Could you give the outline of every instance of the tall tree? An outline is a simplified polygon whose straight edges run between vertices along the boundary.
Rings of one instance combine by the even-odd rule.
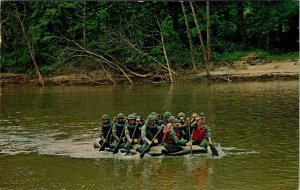
[[[211,51],[211,38],[210,21],[210,5],[209,1],[206,1],[206,14],[207,30],[207,62],[206,67],[209,67],[206,70],[210,71],[212,68]]]
[[[165,45],[163,31],[161,25],[157,19],[157,23],[159,27],[161,39],[161,42],[164,56],[168,70],[169,74],[170,81],[173,83],[175,82],[175,80],[172,72],[170,63],[168,57],[166,47]]]
[[[207,55],[204,44],[202,37],[201,31],[198,23],[196,14],[194,8],[193,4],[190,0],[189,2],[192,12],[194,21],[198,35],[200,43],[200,47],[201,47],[200,51],[202,50],[203,57],[206,67],[205,66],[206,70],[206,73],[209,78],[210,76],[210,72],[207,59]]]
[[[189,26],[186,13],[185,10],[185,8],[183,2],[181,2],[181,6],[183,13],[186,27],[186,31],[189,43],[190,51],[191,56],[192,68],[194,71],[197,70],[195,62],[195,55],[193,49],[193,44],[191,36],[189,31],[189,29],[190,31]]]
[[[29,53],[33,63],[34,69],[38,77],[39,84],[42,86],[44,86],[44,82],[39,70],[38,65],[36,62],[35,58],[33,45],[31,43],[26,32],[24,24],[21,18],[16,4],[14,2],[14,6],[16,11],[16,16],[19,22],[23,33],[27,44]],[[25,4],[23,4],[24,8],[25,11]]]

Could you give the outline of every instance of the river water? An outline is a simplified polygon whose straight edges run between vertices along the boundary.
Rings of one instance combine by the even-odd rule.
[[[299,81],[271,81],[269,82],[253,82],[204,84],[148,85],[121,86],[73,87],[47,87],[43,88],[27,87],[6,87],[1,89],[0,166],[0,189],[215,189],[219,190],[236,189],[248,190],[261,189],[291,190],[298,189],[299,161]],[[153,111],[161,113],[168,111],[175,113],[182,111],[190,116],[194,112],[206,112],[207,122],[213,133],[213,141],[220,144],[224,153],[223,157],[217,158],[207,155],[198,156],[160,157],[146,157],[142,160],[137,156],[125,156],[120,153],[115,155],[108,153],[101,153],[93,147],[93,143],[99,134],[99,122],[102,114],[107,113],[112,116],[120,112],[127,114],[135,112],[145,117]]]

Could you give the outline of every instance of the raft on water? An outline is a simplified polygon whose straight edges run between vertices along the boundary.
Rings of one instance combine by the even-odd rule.
[[[164,146],[159,144],[150,148],[149,152],[147,154],[151,155],[152,156],[159,156],[163,155],[168,156],[174,156],[187,155],[191,153],[191,148],[190,146],[186,146],[180,147],[183,149],[176,151],[166,151],[165,147]],[[192,153],[195,154],[204,154],[208,153],[208,150],[205,148],[201,147],[197,145],[192,145]],[[131,154],[141,154],[135,150],[141,146],[142,145],[136,144],[129,150],[130,155]],[[123,148],[121,148],[118,150],[122,153],[126,153],[127,150]],[[105,151],[113,152],[113,149],[105,148]]]

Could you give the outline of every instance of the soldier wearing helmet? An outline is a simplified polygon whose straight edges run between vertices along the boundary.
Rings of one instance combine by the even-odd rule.
[[[169,153],[178,151],[182,150],[182,147],[179,146],[190,146],[192,145],[191,142],[187,143],[187,140],[180,139],[180,134],[178,122],[180,121],[173,116],[171,116],[167,125],[167,128],[165,132],[162,140],[162,144],[166,149],[166,151],[161,152],[164,153]]]
[[[124,140],[125,134],[125,115],[123,113],[119,113],[117,116],[117,120],[115,124],[113,125],[112,132],[112,136],[114,140],[113,141],[110,147],[112,149],[117,148],[115,147],[119,144],[118,148],[123,148],[125,143],[125,138]]]
[[[166,129],[165,127],[169,122],[169,118],[170,118],[172,114],[171,113],[167,111],[167,112],[164,113],[163,116],[162,120],[160,120],[159,125],[160,126],[164,127],[163,132],[164,134]]]
[[[111,140],[112,129],[111,129],[114,124],[115,123],[109,120],[109,115],[107,114],[103,114],[102,117],[102,121],[100,133],[100,138],[99,143],[101,146],[108,147],[110,146]]]
[[[161,118],[160,120],[160,115],[156,112],[151,112],[150,116],[151,115],[155,117],[155,123],[160,126],[162,123]]]
[[[135,115],[131,114],[129,114],[127,118],[127,122],[125,126],[125,130],[126,142],[124,146],[125,149],[130,148],[135,144],[139,143],[140,133],[139,129],[138,128],[138,122],[137,124]]]
[[[179,121],[179,126],[178,128],[182,137],[182,138],[187,140],[189,139],[188,134],[188,123],[185,118],[185,114],[183,112],[179,112],[181,113],[178,113],[177,118]]]
[[[172,114],[169,112],[165,112],[163,116],[163,122],[165,125],[169,122],[169,118],[170,118]]]
[[[156,137],[157,138],[153,138],[160,132],[161,127],[156,124],[155,120],[155,116],[153,115],[149,115],[147,119],[147,120],[146,124],[142,127],[141,132],[142,146],[136,150],[139,151],[141,153],[144,151],[149,151],[150,147],[157,145],[159,142],[160,144],[160,139]],[[150,145],[148,149],[147,150],[148,145]]]
[[[205,114],[202,112],[201,112],[194,122],[191,125],[192,128],[194,128],[194,130],[192,134],[192,143],[196,145],[198,145],[202,147],[207,148],[207,144],[212,144],[212,143],[211,139],[212,135],[210,128],[205,124]]]
[[[138,127],[138,132],[141,137],[141,130],[142,126],[146,123],[145,122],[142,116],[138,116],[136,120]],[[139,142],[141,142],[141,138],[140,136]]]
[[[191,133],[193,132],[194,128],[192,127],[195,127],[195,122],[198,120],[196,119],[200,116],[196,113],[192,113],[191,118],[186,118],[186,119],[188,123],[188,127],[190,127]]]

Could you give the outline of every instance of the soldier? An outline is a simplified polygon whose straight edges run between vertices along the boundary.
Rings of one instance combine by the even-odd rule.
[[[138,127],[137,125],[138,128],[137,129],[138,131],[137,132],[139,135],[139,144],[142,144],[141,134],[141,130],[142,128],[145,124],[145,122],[142,116],[138,116],[136,120]]]
[[[178,113],[178,117],[177,118],[179,121],[179,125],[178,130],[179,130],[181,135],[183,139],[187,140],[189,139],[188,134],[188,124],[186,120],[185,122],[185,114],[183,112],[179,112],[181,113]]]
[[[142,142],[143,143],[141,147],[136,150],[141,153],[145,151],[148,152],[150,148],[151,147],[157,145],[161,142],[159,140],[156,136],[156,138],[153,138],[161,131],[161,127],[157,125],[156,126],[155,120],[155,116],[151,115],[149,115],[146,123],[142,128],[141,134]]]
[[[191,123],[195,121],[196,121],[196,119],[200,116],[196,113],[193,113],[191,116]]]
[[[187,144],[187,140],[180,139],[178,138],[178,134],[180,133],[178,124],[178,120],[173,116],[171,116],[169,120],[170,120],[168,124],[167,123],[167,128],[165,132],[164,136],[162,140],[162,145],[166,148],[166,152],[164,149],[162,153],[167,153],[174,152],[182,150],[182,147],[179,146],[189,146],[193,145],[189,141]]]
[[[142,116],[138,116],[136,120],[136,122],[138,123],[138,127],[140,128],[141,131],[141,127],[145,124],[145,122]]]
[[[125,132],[126,140],[127,140],[124,146],[125,149],[131,148],[133,145],[139,143],[140,133],[139,129],[138,128],[138,123],[137,123],[134,115],[133,114],[129,114],[127,118],[127,122],[125,126]]]
[[[105,114],[103,114],[102,117],[102,123],[100,133],[100,138],[99,143],[101,147],[101,150],[104,150],[105,147],[109,147],[111,142],[111,139],[112,129],[111,129],[114,124],[115,123],[109,120],[109,115]]]
[[[165,134],[166,127],[165,126],[169,123],[169,119],[172,114],[170,112],[166,112],[163,114],[163,118],[164,119],[160,120],[160,122],[159,126],[162,126],[164,128],[162,134],[161,132],[161,137],[162,139],[164,132]]]
[[[212,136],[210,128],[206,125],[205,124],[205,116],[203,112],[202,111],[199,115],[199,116],[192,124],[191,122],[191,127],[195,129],[194,130],[192,134],[192,143],[196,145],[198,145],[202,147],[207,148],[207,143],[208,145],[212,144],[211,138]]]
[[[163,124],[167,125],[168,122],[169,124],[169,118],[170,118],[172,114],[169,112],[165,112],[163,116]]]
[[[196,126],[191,124],[197,121],[195,120],[200,116],[196,113],[192,113],[191,118],[188,118],[186,119],[188,123],[188,127],[189,127],[191,131],[189,132],[192,134],[194,129],[195,128],[192,128]]]
[[[112,149],[119,148],[123,148],[125,143],[125,138],[124,140],[125,132],[125,117],[123,113],[119,113],[117,116],[117,120],[115,124],[113,125],[112,132],[113,139],[114,139],[112,143],[111,144],[110,148]],[[119,145],[117,148],[116,146],[119,144]]]
[[[156,112],[151,112],[151,114],[149,114],[155,117],[155,122],[159,127],[162,123],[162,122],[158,116],[160,115]]]

